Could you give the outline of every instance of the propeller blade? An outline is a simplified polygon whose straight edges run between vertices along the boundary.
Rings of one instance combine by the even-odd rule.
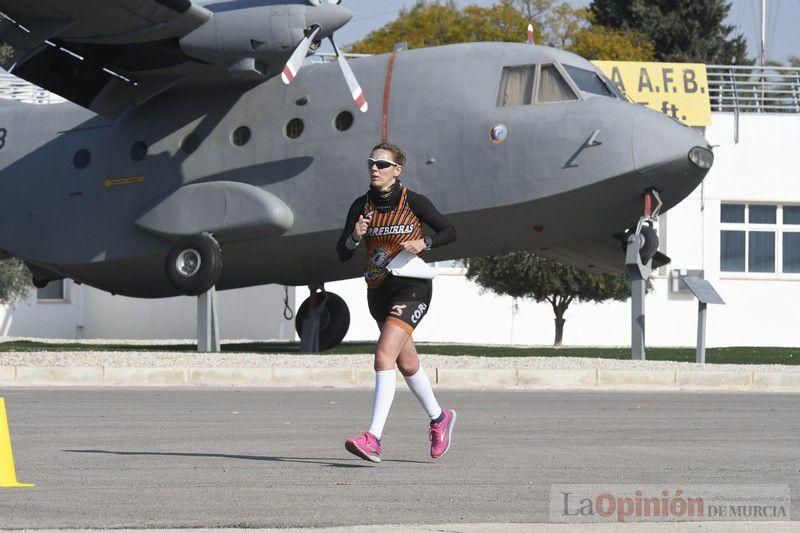
[[[304,38],[292,54],[283,71],[281,77],[284,83],[288,85],[294,80],[303,64],[307,55],[314,38],[321,30],[319,26],[316,26],[311,33]]]
[[[527,43],[533,45],[534,43],[534,29],[532,24],[529,24],[527,28]]]
[[[341,54],[332,37],[331,36],[330,40],[336,54],[338,62],[350,91],[353,99],[361,112],[365,114],[368,110],[368,103],[362,89],[350,67],[343,54]]]

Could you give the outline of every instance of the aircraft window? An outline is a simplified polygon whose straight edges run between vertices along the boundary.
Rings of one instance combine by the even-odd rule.
[[[86,149],[81,149],[74,154],[73,160],[73,164],[75,168],[80,169],[84,169],[88,167],[91,162],[91,156],[90,152]]]
[[[527,105],[531,105],[534,84],[535,70],[535,66],[531,65],[530,66],[504,67],[496,106],[501,107]]]
[[[148,145],[144,142],[140,141],[135,143],[131,146],[130,153],[130,158],[134,161],[140,161],[144,159],[147,155],[148,151]]]
[[[65,282],[64,280],[55,280],[49,282],[42,288],[37,289],[37,300],[41,301],[45,300],[50,301],[65,301],[65,292],[64,288]]]
[[[571,77],[577,86],[583,91],[590,93],[613,98],[615,96],[608,87],[595,72],[588,70],[567,65],[563,65],[564,68]]]
[[[298,118],[293,118],[287,125],[285,131],[287,137],[291,139],[295,139],[299,138],[302,134],[304,130],[304,124],[302,120]]]
[[[626,101],[630,101],[624,94],[618,86],[606,76],[602,73],[598,74],[602,80],[615,96],[620,99]]]
[[[541,72],[537,96],[537,102],[543,103],[548,102],[556,102],[577,100],[577,97],[561,74],[554,65],[546,65],[541,67]]]
[[[341,132],[349,130],[352,126],[354,122],[354,118],[353,114],[349,111],[343,111],[338,114],[334,121],[334,125],[337,130]]]
[[[246,126],[239,126],[233,133],[231,139],[234,145],[241,147],[245,145],[250,141],[252,134],[250,129]]]
[[[200,144],[200,139],[198,135],[194,133],[190,133],[185,137],[181,143],[181,150],[186,154],[191,154],[199,148]]]

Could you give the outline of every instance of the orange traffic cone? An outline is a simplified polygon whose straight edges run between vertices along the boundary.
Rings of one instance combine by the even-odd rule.
[[[12,450],[10,435],[5,406],[4,398],[0,398],[0,488],[18,488],[33,487],[33,484],[22,484],[17,481],[16,476]]]

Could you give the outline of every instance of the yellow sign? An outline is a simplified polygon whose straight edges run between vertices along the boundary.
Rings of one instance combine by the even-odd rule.
[[[137,183],[143,183],[146,179],[142,176],[137,177],[133,177],[112,179],[110,178],[106,179],[104,183],[106,189],[116,186],[132,184]]]
[[[603,61],[592,62],[611,79],[633,102],[646,105],[650,108],[668,115],[690,126],[708,126],[711,122],[711,115],[706,68],[705,64]]]

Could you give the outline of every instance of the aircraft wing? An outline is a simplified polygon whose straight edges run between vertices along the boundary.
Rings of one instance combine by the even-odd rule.
[[[109,118],[115,118],[130,106],[142,103],[172,87],[184,78],[187,64],[199,63],[181,52],[176,40],[207,22],[212,16],[211,12],[189,0],[0,0],[0,42],[12,45],[13,53],[8,57],[1,58],[0,66],[17,76]]]

